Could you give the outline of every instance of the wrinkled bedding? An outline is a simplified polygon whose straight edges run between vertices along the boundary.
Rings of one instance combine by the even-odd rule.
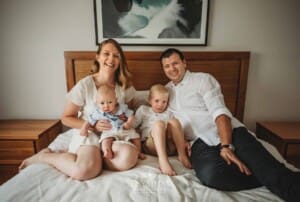
[[[176,157],[170,157],[170,161],[178,175],[172,177],[161,174],[158,168],[157,158],[152,156],[147,156],[146,160],[140,160],[137,166],[129,171],[115,172],[105,170],[100,176],[91,180],[83,181],[74,180],[61,173],[54,168],[45,164],[37,164],[27,167],[14,177],[5,183],[0,188],[0,197],[1,201],[59,201],[63,202],[80,201],[103,201],[107,202],[114,201],[134,201],[151,202],[160,201],[164,202],[183,201],[189,202],[198,201],[212,202],[216,201],[229,202],[257,201],[261,202],[278,201],[283,201],[264,187],[238,192],[227,192],[215,190],[202,185],[195,175],[193,170],[184,168]],[[274,156],[282,162],[286,163],[274,147],[267,143],[262,141],[266,148],[274,154]],[[287,164],[290,169],[297,170],[296,168],[289,164]]]

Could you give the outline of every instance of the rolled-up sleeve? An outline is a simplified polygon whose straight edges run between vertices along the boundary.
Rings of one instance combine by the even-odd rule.
[[[229,117],[229,118],[233,118],[231,113],[226,106],[224,101],[224,97],[221,91],[221,88],[218,82],[215,78],[210,75],[207,75],[207,77],[203,83],[201,90],[203,94],[203,98],[209,112],[214,120],[219,116],[221,115],[225,115]]]

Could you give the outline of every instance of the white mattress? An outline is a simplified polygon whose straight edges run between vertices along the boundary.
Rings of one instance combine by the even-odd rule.
[[[203,186],[194,174],[194,171],[183,167],[176,157],[171,157],[170,161],[178,175],[172,177],[161,174],[158,168],[157,158],[152,156],[147,156],[146,160],[139,160],[138,166],[128,171],[120,172],[104,171],[99,177],[86,181],[74,181],[57,170],[45,164],[38,164],[32,165],[26,168],[13,178],[0,186],[0,201],[43,201],[58,201],[65,202],[78,201],[82,202],[89,201],[103,201],[108,202],[112,201],[123,202],[131,201],[146,202],[153,202],[160,201],[165,202],[184,201],[188,202],[199,201],[211,202],[218,201],[227,202],[260,201],[258,202],[283,201],[273,194],[264,187],[238,192],[228,192],[220,191]],[[279,160],[286,163],[274,147],[264,141],[263,143],[274,155]],[[287,165],[293,170],[298,170],[291,165]]]

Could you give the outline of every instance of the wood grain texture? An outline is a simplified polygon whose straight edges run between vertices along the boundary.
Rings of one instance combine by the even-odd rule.
[[[250,52],[228,52],[183,52],[187,61],[187,68],[193,72],[205,72],[211,74],[220,82],[224,96],[225,102],[227,106],[236,118],[243,122],[244,109],[247,84]],[[150,86],[156,83],[166,84],[168,80],[164,74],[159,61],[161,52],[145,51],[135,52],[137,51],[127,51],[125,54],[130,71],[133,77],[133,84],[137,90],[148,90]],[[65,59],[65,64],[67,87],[68,91],[82,78],[89,74],[93,73],[92,67],[95,58],[96,52],[92,51],[67,51],[64,53]]]

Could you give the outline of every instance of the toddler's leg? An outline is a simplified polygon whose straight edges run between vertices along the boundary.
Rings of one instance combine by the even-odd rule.
[[[103,139],[103,141],[101,143],[101,149],[103,153],[103,157],[105,158],[112,159],[114,157],[112,149],[112,144],[114,140],[114,138],[111,137]]]
[[[158,154],[158,156],[160,168],[163,174],[166,174],[171,176],[176,175],[176,174],[169,161],[168,158],[166,150],[166,138],[165,123],[162,121],[159,121],[155,122],[152,129],[151,134],[153,138],[157,154]]]
[[[186,152],[184,136],[183,130],[180,123],[177,119],[174,118],[169,120],[167,127],[168,136],[171,136],[172,140],[174,143],[176,147],[178,155],[178,158],[186,168],[192,168],[192,166]]]

